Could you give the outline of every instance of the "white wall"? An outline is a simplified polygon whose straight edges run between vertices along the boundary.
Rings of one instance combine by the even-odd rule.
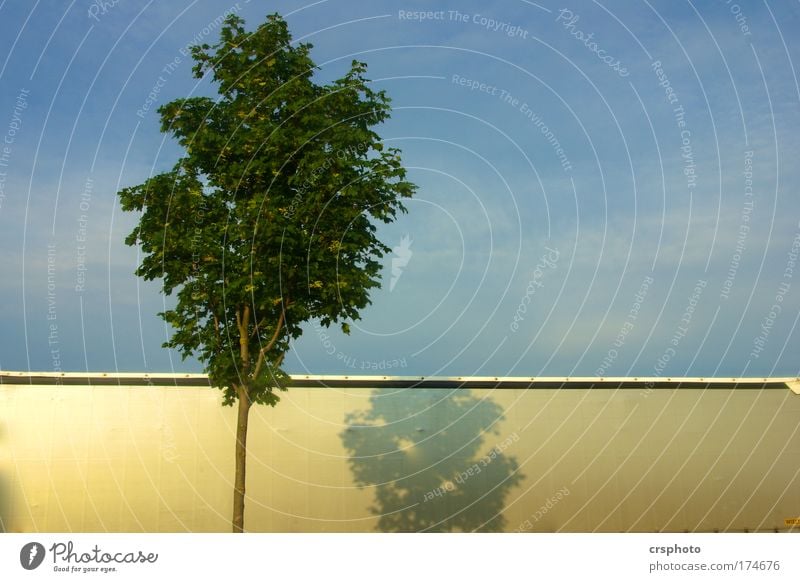
[[[800,514],[800,398],[787,390],[657,390],[647,395],[635,390],[394,390],[293,388],[276,408],[253,407],[249,440],[246,530],[259,531],[529,530],[534,531],[786,530],[783,520]],[[0,389],[0,516],[6,531],[228,531],[231,508],[235,410],[221,407],[218,391],[207,388],[2,385]]]

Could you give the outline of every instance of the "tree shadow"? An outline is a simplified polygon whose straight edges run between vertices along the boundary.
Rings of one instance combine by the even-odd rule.
[[[508,455],[519,438],[516,433],[500,439],[498,427],[504,417],[502,408],[487,398],[479,399],[463,388],[454,391],[409,389],[393,391],[383,389],[372,392],[367,410],[346,415],[347,428],[339,435],[350,457],[348,461],[356,483],[361,487],[375,487],[375,500],[369,511],[379,517],[376,530],[387,532],[410,532],[503,531],[506,521],[502,513],[508,492],[522,480],[516,459]]]

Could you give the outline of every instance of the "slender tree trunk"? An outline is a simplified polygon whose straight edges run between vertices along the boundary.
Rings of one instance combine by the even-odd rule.
[[[235,481],[233,503],[233,510],[232,529],[233,533],[242,533],[244,522],[244,507],[246,472],[246,445],[249,411],[251,404],[247,388],[238,388],[238,412],[236,436],[235,461]]]

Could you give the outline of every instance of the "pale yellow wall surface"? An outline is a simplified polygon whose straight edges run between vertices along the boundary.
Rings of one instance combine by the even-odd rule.
[[[245,525],[249,531],[585,531],[784,530],[783,519],[800,516],[800,398],[788,390],[657,390],[647,395],[637,390],[394,390],[293,388],[276,408],[254,407],[251,414]],[[0,519],[6,532],[121,531],[125,532],[228,531],[231,508],[235,410],[220,406],[220,392],[207,388],[39,386],[0,385]]]

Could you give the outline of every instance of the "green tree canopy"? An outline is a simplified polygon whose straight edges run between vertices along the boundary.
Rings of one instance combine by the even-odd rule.
[[[126,239],[128,245],[141,245],[143,258],[136,274],[148,280],[162,279],[165,294],[176,294],[176,306],[160,314],[175,331],[163,346],[178,349],[184,358],[195,356],[205,365],[212,384],[224,391],[224,404],[240,403],[237,448],[237,490],[244,494],[244,456],[239,484],[239,454],[244,455],[248,410],[251,402],[275,405],[279,399],[276,390],[285,389],[287,377],[280,367],[291,340],[301,335],[303,323],[317,317],[323,325],[340,324],[345,332],[369,301],[369,291],[380,284],[381,257],[390,249],[377,238],[377,224],[394,220],[416,188],[407,179],[397,148],[386,148],[373,128],[391,115],[388,95],[369,86],[364,63],[353,61],[346,75],[328,84],[316,84],[310,44],[293,44],[286,22],[275,13],[253,32],[246,32],[242,18],[227,17],[217,44],[192,47],[195,77],[211,76],[219,96],[177,99],[160,107],[161,130],[174,136],[185,152],[172,169],[119,192],[123,210],[141,212],[139,223]]]

